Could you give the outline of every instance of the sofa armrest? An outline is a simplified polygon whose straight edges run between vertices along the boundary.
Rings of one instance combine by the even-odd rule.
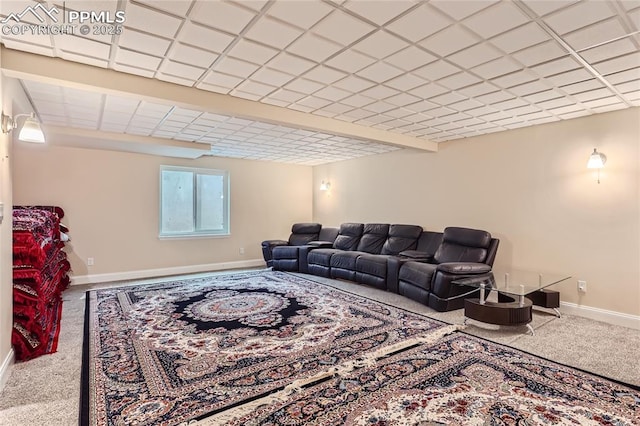
[[[399,253],[400,258],[408,258],[409,260],[421,262],[431,262],[435,255],[424,252],[416,250],[407,250]]]
[[[314,248],[331,248],[333,247],[333,243],[329,241],[312,241],[307,244],[308,245]]]
[[[456,275],[479,274],[487,273],[491,271],[491,267],[488,265],[483,263],[465,262],[447,262],[445,263],[438,264],[436,270]]]
[[[272,248],[278,246],[289,245],[288,241],[283,240],[279,240],[275,239],[277,240],[266,240],[261,243],[262,247],[270,247]]]

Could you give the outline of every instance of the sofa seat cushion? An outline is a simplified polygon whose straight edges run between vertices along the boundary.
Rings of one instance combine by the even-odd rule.
[[[331,257],[330,262],[330,267],[335,268],[347,269],[352,271],[356,271],[356,261],[358,257],[364,254],[364,253],[357,251],[338,251]]]
[[[387,261],[390,256],[384,255],[380,255],[362,254],[356,261],[356,271],[362,273],[372,275],[383,278],[387,277]]]
[[[278,246],[273,249],[272,253],[273,259],[298,259],[299,246]]]
[[[403,264],[400,269],[399,276],[399,282],[412,285],[413,286],[421,288],[427,291],[430,291],[433,274],[434,274],[438,265],[410,261]]]
[[[307,260],[309,265],[315,264],[316,265],[320,265],[328,267],[330,266],[331,257],[336,253],[340,253],[341,250],[329,248],[323,248],[321,249],[316,249],[309,252]]]

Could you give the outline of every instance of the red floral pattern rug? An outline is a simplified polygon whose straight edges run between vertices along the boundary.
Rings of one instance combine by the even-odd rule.
[[[453,330],[452,326],[400,309],[319,284],[290,274],[268,271],[261,271],[91,291],[87,293],[81,412],[81,425],[176,425],[214,417],[235,407],[248,407],[268,396],[329,377],[338,372],[370,364],[377,358],[423,341],[433,341]]]

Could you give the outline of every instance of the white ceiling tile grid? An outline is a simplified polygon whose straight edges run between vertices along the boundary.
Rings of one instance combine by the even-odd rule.
[[[432,0],[265,1],[195,0],[168,1],[126,0],[104,3],[104,8],[123,8],[127,17],[122,34],[111,37],[1,35],[0,40],[6,47],[107,68],[300,111],[439,142],[636,106],[640,100],[640,3],[615,0],[484,0],[466,1]],[[77,92],[24,80],[23,84],[44,123],[144,135],[212,144],[211,154],[312,165],[390,151],[397,147],[345,139],[338,147],[331,135],[297,137],[295,129],[281,128],[277,131],[265,123],[233,123],[236,118],[223,116],[211,118],[200,110],[183,115],[170,106],[154,105],[109,95],[88,96],[78,109]],[[66,1],[69,8],[90,8],[90,1]],[[3,2],[0,14],[3,18],[12,12],[10,2]]]

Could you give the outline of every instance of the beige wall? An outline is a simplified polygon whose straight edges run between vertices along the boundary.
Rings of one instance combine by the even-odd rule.
[[[292,222],[309,221],[312,215],[312,171],[311,167],[209,157],[196,160],[187,160],[127,153],[40,145],[19,144],[15,147],[14,204],[55,204],[64,208],[67,216],[62,220],[70,229],[71,242],[69,249],[74,276],[124,272],[261,259],[260,242],[265,239],[288,237]],[[158,240],[159,181],[159,166],[163,164],[224,169],[229,170],[231,186],[231,237],[189,239]],[[86,265],[88,256],[95,258],[95,265],[90,267]],[[245,255],[238,254],[241,247],[245,247]]]
[[[12,280],[12,228],[11,211],[12,199],[11,176],[11,136],[0,132],[0,201],[3,205],[2,210],[4,218],[0,227],[0,367],[6,361],[11,352],[11,334],[13,321],[12,310],[13,287]],[[12,92],[10,85],[4,77],[0,75],[0,96],[2,111],[6,114],[11,114],[13,109]],[[4,377],[0,377],[0,390],[4,381],[9,377],[6,372]]]
[[[345,221],[407,223],[419,224],[427,229],[440,231],[447,226],[463,226],[485,229],[501,239],[496,265],[570,273],[574,278],[558,287],[563,301],[640,316],[640,152],[640,109],[635,108],[561,122],[497,133],[441,144],[438,154],[402,151],[322,166],[314,167],[314,220],[327,224],[337,225]],[[595,146],[609,157],[598,185],[595,172],[586,168],[587,158]],[[576,279],[586,279],[588,287],[586,294],[578,294],[576,287]],[[327,194],[318,190],[322,179],[331,181],[331,190]]]

